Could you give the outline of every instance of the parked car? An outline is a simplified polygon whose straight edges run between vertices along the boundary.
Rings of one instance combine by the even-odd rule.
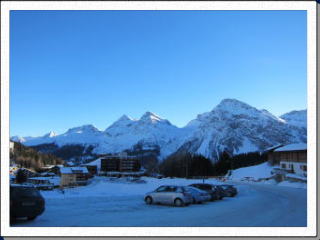
[[[146,203],[147,204],[151,204],[155,203],[166,204],[174,205],[179,207],[191,204],[193,202],[192,195],[187,191],[185,187],[179,186],[163,185],[158,188],[152,192],[150,192],[146,194],[144,199]]]
[[[193,202],[194,203],[202,203],[208,201],[210,201],[211,197],[209,193],[205,191],[195,187],[189,186],[186,187],[186,188],[188,192],[190,192],[192,196]]]
[[[233,196],[237,195],[238,192],[236,188],[232,185],[224,184],[225,185],[220,185],[224,190],[225,193],[227,197],[235,197]]]
[[[25,217],[29,220],[33,220],[39,215],[43,213],[45,209],[45,201],[38,190],[34,186],[30,185],[10,184],[10,220],[14,220],[16,218]]]
[[[209,193],[211,197],[210,201],[219,200],[221,197],[219,191],[212,186],[211,184],[197,183],[196,184],[192,184],[188,186],[192,186],[205,191]]]
[[[221,185],[212,185],[212,188],[216,191],[217,191],[219,196],[219,200],[223,199],[223,197],[227,197],[227,193],[225,192],[224,188],[221,187]]]

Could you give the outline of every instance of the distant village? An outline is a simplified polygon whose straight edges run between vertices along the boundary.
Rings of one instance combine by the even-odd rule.
[[[152,173],[148,172],[141,166],[141,162],[139,158],[134,156],[128,156],[127,153],[123,152],[115,155],[101,157],[91,162],[75,166],[70,162],[62,164],[50,165],[43,166],[37,171],[28,168],[24,168],[11,161],[10,166],[10,183],[19,183],[21,175],[25,184],[32,184],[41,190],[52,190],[55,188],[61,188],[82,186],[90,183],[90,179],[96,176],[116,177],[119,178],[124,177],[129,178],[133,181],[137,181],[142,176],[151,176],[159,178],[165,177],[158,173]],[[307,144],[291,144],[287,145],[279,145],[265,150],[268,162],[273,168],[270,176],[278,182],[286,180],[301,182],[307,182]],[[267,179],[253,179],[250,175],[240,180],[245,181],[258,181]],[[10,141],[10,152],[14,151],[15,142]],[[226,176],[215,176],[221,179],[233,175],[230,170]]]

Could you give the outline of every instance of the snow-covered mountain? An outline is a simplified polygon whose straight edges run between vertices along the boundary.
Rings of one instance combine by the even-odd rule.
[[[163,119],[155,114],[147,111],[139,120],[132,119],[125,115],[123,116],[104,131],[105,136],[106,135],[104,143],[99,146],[96,150],[96,152],[101,153],[109,152],[114,153],[120,152],[127,149],[130,149],[137,145],[141,145],[143,150],[160,149],[160,156],[164,157],[175,151],[178,147],[182,130],[173,125],[167,120]]]
[[[186,149],[190,152],[194,152],[203,155],[212,159],[218,159],[219,155],[222,151],[226,151],[231,154],[236,154],[255,151],[261,151],[271,146],[279,144],[285,144],[295,142],[306,142],[306,129],[288,124],[284,120],[273,115],[265,110],[259,110],[247,104],[234,99],[225,99],[210,112],[204,113],[199,115],[186,126],[189,130],[189,135],[181,149]]]
[[[295,111],[285,114],[280,117],[275,116],[266,110],[259,110],[243,102],[233,99],[225,99],[218,104],[211,112],[200,114],[183,128],[179,128],[173,125],[167,120],[163,119],[155,114],[147,111],[140,119],[133,119],[124,115],[103,131],[99,130],[92,125],[86,125],[79,127],[72,128],[62,134],[58,135],[52,132],[40,137],[12,137],[12,140],[21,142],[25,145],[30,146],[34,146],[46,143],[53,143],[60,147],[66,145],[72,145],[79,144],[85,146],[93,146],[93,152],[98,154],[113,153],[117,153],[126,150],[133,150],[137,148],[147,151],[150,150],[157,150],[159,154],[159,159],[163,159],[169,155],[178,151],[186,151],[201,154],[215,161],[217,160],[219,155],[223,150],[233,154],[256,151],[261,151],[273,145],[300,142],[306,142],[307,138],[306,125],[306,111]]]
[[[307,124],[307,110],[302,110],[298,111],[292,111],[288,113],[281,115],[280,118],[286,121],[286,123],[290,124],[291,125],[299,127],[303,127],[306,128]]]

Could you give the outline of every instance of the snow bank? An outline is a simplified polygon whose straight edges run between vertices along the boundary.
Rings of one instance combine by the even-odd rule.
[[[280,182],[278,185],[278,186],[291,187],[296,188],[300,188],[307,189],[307,184],[305,183],[300,182],[296,182],[282,181],[284,182]]]
[[[255,179],[263,178],[267,178],[272,176],[271,172],[273,168],[274,167],[270,166],[267,162],[261,164],[253,166],[242,168],[237,169],[232,171],[232,175],[231,175],[230,179],[235,180],[241,179],[247,177],[251,177]]]

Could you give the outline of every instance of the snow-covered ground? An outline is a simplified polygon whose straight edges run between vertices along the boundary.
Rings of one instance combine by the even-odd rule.
[[[248,167],[240,168],[232,171],[232,172],[231,176],[227,177],[234,183],[239,182],[243,182],[245,178],[250,178],[256,180],[267,178],[270,178],[272,175],[271,171],[273,170],[274,166],[269,165],[268,162],[266,162],[261,164]],[[278,183],[273,179],[269,179],[271,180],[261,180],[258,182],[251,182],[249,179],[248,183],[253,184],[266,184],[273,185],[290,187],[297,188],[307,188],[307,184],[302,182],[295,182],[285,181]],[[294,174],[287,174],[286,176],[306,181],[307,179],[306,177],[302,177],[298,175]]]
[[[179,179],[169,179],[143,178],[147,183],[134,184],[123,181],[108,181],[103,177],[95,177],[90,185],[82,187],[66,189],[64,194],[58,190],[41,192],[46,200],[46,209],[44,213],[33,221],[18,220],[13,226],[59,227],[66,226],[134,226],[206,226],[306,226],[307,218],[306,189],[294,188],[263,184],[257,184],[235,183],[239,193],[236,197],[202,204],[179,208],[170,206],[156,205],[146,205],[143,200],[145,193],[152,190],[161,185],[169,184],[184,185],[202,181],[203,180]],[[222,183],[209,178],[206,183]]]
[[[246,177],[251,177],[255,179],[263,178],[267,178],[272,176],[271,172],[273,168],[273,167],[268,164],[268,162],[264,162],[264,163],[258,165],[247,167],[240,168],[232,171],[232,173],[231,178],[234,180],[239,180]]]

